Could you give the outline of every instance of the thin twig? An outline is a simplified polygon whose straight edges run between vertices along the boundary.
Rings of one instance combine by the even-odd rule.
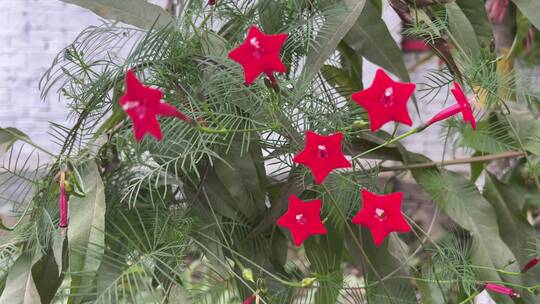
[[[511,152],[506,152],[481,156],[466,158],[460,158],[446,161],[442,162],[431,162],[408,165],[388,167],[381,167],[378,171],[397,171],[415,169],[427,168],[452,165],[467,164],[479,162],[485,162],[500,159],[519,157],[525,156],[525,153],[521,151],[509,151]]]

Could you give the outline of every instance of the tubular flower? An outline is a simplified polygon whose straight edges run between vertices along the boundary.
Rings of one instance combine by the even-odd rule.
[[[533,258],[525,265],[521,271],[521,273],[525,273],[529,270],[536,266],[538,264],[539,260],[540,259],[536,258],[537,257]]]
[[[507,295],[511,297],[519,297],[519,295],[514,289],[500,285],[491,283],[489,283],[485,285],[485,288],[489,291],[490,291],[501,294]]]
[[[252,304],[255,299],[256,299],[256,294],[253,294],[244,301],[243,304]]]
[[[476,130],[476,122],[469,101],[465,95],[461,87],[458,83],[454,83],[454,87],[451,91],[453,95],[456,99],[457,103],[445,109],[438,113],[434,116],[426,123],[426,127],[431,125],[436,122],[441,121],[448,118],[460,113],[462,114],[464,121],[469,122],[472,128]]]
[[[379,129],[385,124],[391,121],[399,122],[411,126],[412,122],[408,112],[407,103],[417,86],[413,83],[403,83],[392,80],[382,69],[378,69],[372,84],[369,88],[357,92],[352,95],[352,99],[358,104],[364,108],[368,113],[371,131],[373,132]]]
[[[148,132],[160,141],[162,138],[162,132],[156,116],[176,117],[187,122],[191,122],[191,120],[173,106],[162,101],[163,93],[162,91],[145,86],[138,80],[133,71],[129,70],[126,74],[126,93],[120,98],[119,102],[123,109],[132,120],[134,133],[136,139],[139,143]]]
[[[330,173],[334,169],[351,167],[351,163],[346,159],[342,149],[343,134],[340,132],[327,136],[323,136],[311,131],[307,131],[306,136],[306,141],[304,150],[294,157],[293,162],[303,164],[309,167],[317,184],[321,184]]]
[[[310,235],[326,234],[327,232],[321,220],[320,216],[321,206],[322,204],[320,200],[315,200],[304,202],[294,195],[290,195],[289,200],[289,206],[287,212],[277,220],[277,225],[289,229],[292,235],[295,246],[300,246]]]
[[[66,193],[65,186],[65,172],[62,171],[60,174],[60,186],[59,207],[59,216],[60,218],[59,223],[59,227],[62,228],[67,228],[68,226],[68,197]]]
[[[280,52],[283,45],[289,34],[284,33],[273,35],[266,35],[257,26],[252,26],[249,31],[246,40],[238,47],[229,53],[228,57],[241,65],[244,71],[245,81],[246,85],[251,85],[260,74],[265,73],[275,85],[274,72],[285,73],[286,69],[280,58]]]
[[[496,23],[501,23],[503,20],[507,10],[510,0],[496,0],[489,2],[487,9],[488,16],[491,22]]]
[[[406,221],[401,211],[402,200],[403,192],[398,192],[385,195],[378,195],[362,188],[362,192],[363,208],[352,218],[352,223],[360,225],[369,229],[376,245],[376,246],[380,246],[388,235],[392,232],[408,232],[412,230]]]

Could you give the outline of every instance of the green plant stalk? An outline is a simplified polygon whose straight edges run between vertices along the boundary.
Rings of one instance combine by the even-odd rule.
[[[352,157],[352,159],[350,160],[355,160],[360,158],[366,155],[379,149],[392,144],[419,132],[425,129],[428,126],[422,125],[421,126],[411,130],[397,137],[394,137],[382,144],[371,149],[365,151]]]
[[[463,304],[467,303],[472,300],[480,293],[477,292],[475,292],[468,297],[459,303],[459,304]]]
[[[206,127],[199,125],[198,124],[195,128],[200,131],[205,133],[214,134],[221,134],[238,133],[242,133],[257,132],[264,131],[273,130],[276,128],[270,127],[257,128],[247,129],[236,129],[238,130],[233,129],[221,128],[217,129]]]
[[[347,218],[338,205],[336,201],[330,191],[326,185],[322,184],[323,187],[328,194],[333,205],[335,210],[336,210],[343,221],[347,229],[356,245],[357,246],[367,262],[368,266],[370,267],[376,276],[379,284],[380,283],[387,294],[390,294],[380,275],[375,267],[368,257],[361,244],[348,222]],[[390,296],[389,298],[393,304],[393,300]]]

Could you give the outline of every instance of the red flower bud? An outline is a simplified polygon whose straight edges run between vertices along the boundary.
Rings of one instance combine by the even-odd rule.
[[[59,208],[59,214],[60,216],[59,227],[63,228],[67,228],[68,224],[68,197],[65,190],[65,173],[61,171],[60,176],[60,187]]]
[[[539,261],[539,259],[537,258],[532,258],[523,268],[521,271],[521,273],[525,273],[526,272],[537,265]]]
[[[209,0],[208,3],[208,5],[212,6],[216,4],[216,0]]]
[[[488,16],[491,22],[496,23],[501,23],[504,18],[505,15],[510,1],[508,0],[494,0],[489,3],[489,4],[487,8],[488,14]]]
[[[510,288],[501,285],[489,283],[485,285],[485,288],[490,291],[501,294],[507,295],[511,297],[519,297],[519,295],[514,289]]]
[[[253,299],[254,301],[256,296],[255,294],[251,296],[246,299],[243,303],[244,304],[251,304],[253,303]]]

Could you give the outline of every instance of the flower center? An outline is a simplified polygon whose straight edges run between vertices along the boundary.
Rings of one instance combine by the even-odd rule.
[[[319,158],[324,158],[328,157],[328,153],[327,148],[325,145],[318,145],[318,152],[317,154]]]
[[[303,225],[307,224],[308,223],[308,219],[302,214],[298,214],[297,216],[296,214],[296,219],[298,223],[298,224]]]
[[[263,55],[263,50],[258,39],[255,37],[254,37],[250,39],[250,44],[253,48],[252,54],[256,59],[260,59]]]
[[[128,111],[130,110],[134,110],[136,114],[139,118],[140,119],[144,118],[147,114],[147,109],[145,106],[141,106],[141,102],[139,101],[129,101],[122,105],[123,110]]]
[[[389,107],[393,106],[394,102],[394,89],[391,87],[389,87],[385,89],[384,94],[382,98],[383,106],[385,107]]]
[[[127,111],[134,108],[139,107],[140,103],[137,101],[128,101],[122,106],[123,110]]]
[[[375,210],[375,216],[378,220],[383,221],[387,218],[386,212],[383,209],[377,208]]]

